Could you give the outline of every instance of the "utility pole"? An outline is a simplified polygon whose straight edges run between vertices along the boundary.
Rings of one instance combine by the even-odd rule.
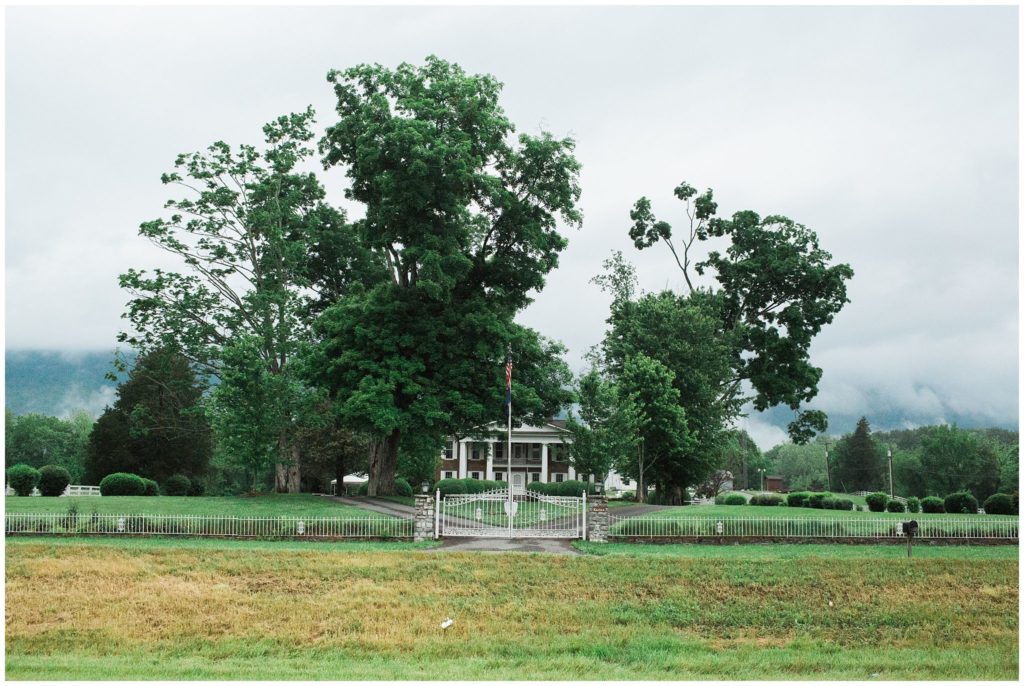
[[[891,446],[887,446],[887,451],[889,474],[889,487],[890,485],[889,494],[890,498],[894,497],[893,488],[892,465],[892,455]]]
[[[824,442],[825,450],[825,463],[828,487],[828,491],[831,492],[831,485],[829,463],[828,442],[826,441]]]

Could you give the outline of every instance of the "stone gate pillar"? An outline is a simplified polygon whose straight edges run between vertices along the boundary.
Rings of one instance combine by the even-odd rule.
[[[591,495],[587,494],[587,501],[588,508],[587,517],[587,540],[595,542],[607,542],[610,522],[607,496],[603,494],[597,495]]]
[[[413,540],[418,542],[431,540],[435,539],[435,494],[416,494],[415,497],[414,533]]]

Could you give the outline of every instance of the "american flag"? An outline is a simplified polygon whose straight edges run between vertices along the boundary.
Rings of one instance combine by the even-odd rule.
[[[512,366],[512,358],[511,351],[508,352],[506,364],[506,407],[510,409],[511,403],[511,392]]]

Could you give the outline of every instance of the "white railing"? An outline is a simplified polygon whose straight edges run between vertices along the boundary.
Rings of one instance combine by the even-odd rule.
[[[5,492],[5,496],[16,496],[17,494],[15,490],[11,487],[7,485]],[[35,486],[29,496],[37,497],[41,496],[41,492]]]
[[[612,515],[610,519],[609,536],[631,538],[721,537],[784,538],[842,538],[887,539],[904,537],[902,521],[892,519],[844,518],[718,517],[695,517],[685,518],[661,516],[619,517]],[[918,518],[917,538],[946,539],[1017,539],[1019,531],[1018,519],[971,518]]]
[[[5,514],[5,535],[123,535],[127,534],[146,535],[196,536],[205,537],[353,539],[413,538],[414,521],[388,517],[269,517],[265,518],[189,515],[109,514],[86,513],[9,513]]]
[[[848,494],[859,497],[865,497],[872,494],[876,492],[885,492],[883,491],[858,491]],[[890,496],[890,499],[898,501],[905,505],[907,504],[907,498],[900,496]],[[837,497],[841,497],[842,494],[833,494]]]
[[[91,496],[101,496],[101,494],[99,486],[77,485],[68,485],[62,495],[66,497]]]

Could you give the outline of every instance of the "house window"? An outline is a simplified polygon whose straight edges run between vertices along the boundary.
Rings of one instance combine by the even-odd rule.
[[[503,481],[504,479],[504,473],[502,472],[497,472],[495,475],[495,480],[498,481]]]
[[[478,480],[482,477],[480,472],[472,472],[471,474],[471,478],[474,479]]]
[[[537,462],[541,461],[542,449],[542,444],[531,444],[531,460]]]
[[[494,446],[494,460],[497,461],[505,458],[504,457],[505,443],[501,442],[497,442]]]
[[[564,476],[562,473],[557,473],[559,474],[555,474],[555,480],[558,484],[559,483],[563,482]]]
[[[625,487],[630,485],[630,479],[627,477],[623,477],[622,479],[622,483]]]
[[[512,456],[513,460],[520,461],[525,461],[527,454],[528,444],[512,444]]]
[[[449,471],[445,471],[447,472],[444,472],[444,478],[446,479],[450,479],[454,478],[454,472]]]
[[[539,482],[540,480],[540,473],[535,472],[531,474],[531,481],[534,482]]]
[[[447,441],[444,450],[443,459],[450,460],[454,459],[453,452],[453,445],[452,441]]]
[[[549,447],[549,459],[558,462],[564,462],[566,458],[565,457],[566,446],[563,444],[551,444]]]
[[[482,460],[486,459],[486,443],[475,442],[471,444],[471,459],[476,460]]]

